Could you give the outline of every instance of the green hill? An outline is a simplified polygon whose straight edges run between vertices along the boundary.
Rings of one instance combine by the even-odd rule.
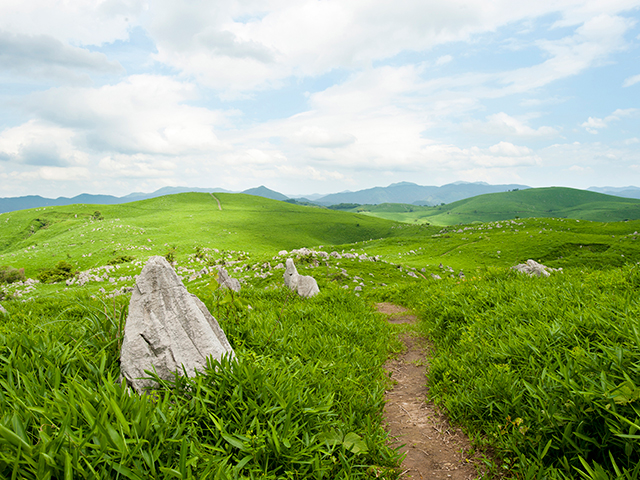
[[[613,196],[582,190],[560,187],[549,187],[481,195],[449,204],[435,207],[423,207],[412,205],[384,204],[375,206],[359,206],[356,210],[376,217],[411,223],[432,223],[438,225],[451,225],[505,220],[519,218],[566,218],[606,222],[640,219],[640,200]]]
[[[121,255],[129,255],[136,258],[156,254],[164,255],[172,247],[178,256],[192,254],[196,248],[207,248],[222,251],[243,251],[259,255],[306,246],[325,244],[345,244],[390,235],[393,222],[359,214],[306,207],[244,194],[229,194],[185,193],[118,205],[77,205],[39,208],[0,214],[0,263],[26,267],[28,275],[59,260],[68,260],[76,266],[83,269],[105,264],[108,260]],[[95,213],[98,209],[102,220],[97,220]]]

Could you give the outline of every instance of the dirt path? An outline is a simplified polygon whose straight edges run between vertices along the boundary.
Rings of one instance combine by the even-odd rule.
[[[460,431],[449,426],[447,419],[427,399],[427,379],[425,375],[428,365],[428,359],[426,353],[428,346],[425,339],[416,335],[412,330],[401,334],[401,338],[407,349],[396,358],[389,360],[385,366],[394,385],[386,394],[386,402],[384,413],[389,432],[396,440],[396,445],[404,445],[400,451],[407,454],[401,466],[403,480],[435,479],[458,480],[474,479],[479,477],[473,461],[464,454],[470,450],[469,440]],[[389,303],[379,303],[377,307],[379,312],[388,315],[390,323],[399,324],[405,323],[412,324],[416,322],[416,318],[405,309]]]
[[[213,195],[213,193],[210,193],[210,194],[216,201],[218,205],[219,210],[221,211],[222,209],[221,204],[218,198]]]

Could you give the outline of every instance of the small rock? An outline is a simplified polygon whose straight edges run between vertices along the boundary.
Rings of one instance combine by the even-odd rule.
[[[6,314],[8,313],[6,309],[0,304],[0,314]]]
[[[238,292],[241,290],[241,286],[239,280],[235,278],[230,277],[226,270],[223,268],[218,269],[218,277],[217,281],[223,288],[227,288],[236,292]]]

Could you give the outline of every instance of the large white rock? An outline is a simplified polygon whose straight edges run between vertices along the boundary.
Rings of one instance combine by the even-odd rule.
[[[295,291],[302,297],[311,297],[319,293],[319,288],[315,279],[310,276],[299,275],[292,258],[286,259],[286,269],[284,275],[284,281],[286,286]]]
[[[225,335],[215,319],[199,299],[188,292],[174,270],[164,257],[154,256],[149,259],[138,278],[131,298],[121,353],[121,372],[128,384],[141,393],[156,386],[155,382],[144,378],[149,376],[144,371],[155,371],[161,379],[172,380],[175,372],[194,376],[196,370],[202,371],[206,365],[208,358],[219,359],[224,355],[235,357],[234,352]]]

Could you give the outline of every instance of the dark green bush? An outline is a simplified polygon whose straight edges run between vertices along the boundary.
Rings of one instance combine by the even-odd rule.
[[[0,266],[0,283],[13,283],[19,281],[24,281],[25,279],[24,268],[17,269],[9,266]]]
[[[131,262],[131,261],[135,260],[135,257],[127,255],[120,255],[111,259],[106,263],[109,265],[114,265]]]
[[[42,270],[38,275],[38,279],[43,283],[55,283],[59,282],[64,281],[75,276],[74,266],[65,261],[59,261],[54,268],[46,269]]]

